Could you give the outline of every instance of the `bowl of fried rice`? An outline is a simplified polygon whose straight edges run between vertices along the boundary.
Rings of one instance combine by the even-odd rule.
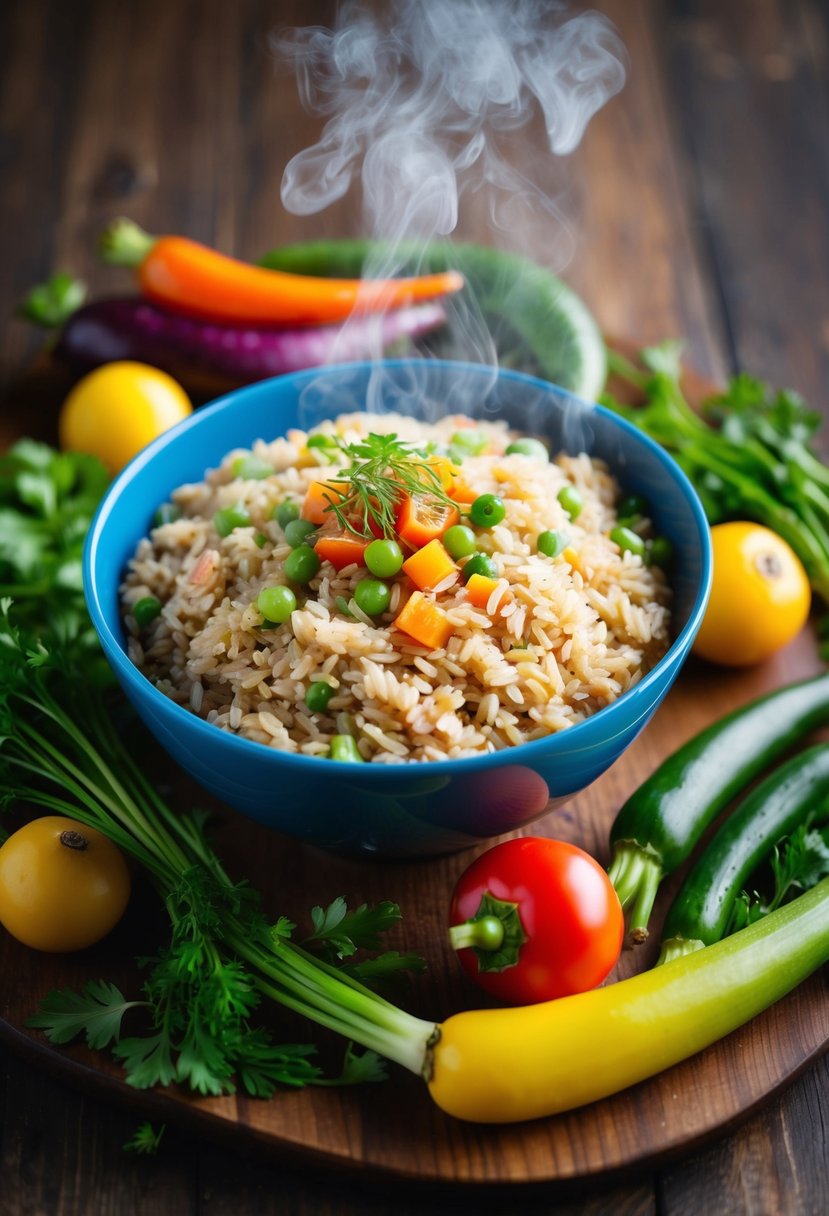
[[[687,657],[706,605],[712,571],[708,524],[692,486],[668,454],[620,417],[528,375],[476,365],[418,359],[319,368],[240,389],[196,412],[146,448],[111,484],[90,531],[85,556],[85,584],[91,617],[111,667],[141,718],[178,764],[217,799],[279,832],[352,855],[419,856],[456,850],[523,827],[588,786],[615,761],[651,719]]]

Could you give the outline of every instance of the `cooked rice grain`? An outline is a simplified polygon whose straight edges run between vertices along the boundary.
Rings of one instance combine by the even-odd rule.
[[[200,483],[183,486],[173,496],[182,517],[157,528],[137,548],[120,591],[130,658],[162,692],[209,722],[267,746],[312,756],[326,756],[333,734],[356,730],[362,755],[378,764],[452,759],[510,747],[562,730],[596,713],[630,688],[662,657],[669,643],[669,591],[663,573],[608,540],[621,490],[607,468],[585,454],[560,455],[549,463],[503,452],[511,436],[502,424],[475,422],[490,438],[490,453],[463,461],[463,478],[476,493],[498,493],[507,509],[504,522],[477,533],[478,547],[495,561],[497,582],[484,611],[467,601],[463,580],[453,573],[433,593],[454,628],[446,648],[430,652],[393,626],[412,588],[404,577],[393,581],[389,612],[374,620],[358,609],[353,593],[365,571],[352,565],[339,573],[325,562],[288,622],[267,629],[255,602],[262,587],[286,583],[282,566],[290,550],[272,512],[286,498],[300,501],[310,481],[335,475],[312,462],[304,431],[254,445],[254,453],[274,465],[271,477],[248,481],[232,476],[233,452]],[[350,414],[317,428],[352,441],[373,431],[445,446],[460,422],[450,417],[429,426],[398,415]],[[243,503],[252,523],[220,538],[211,522],[217,509]],[[312,682],[324,678],[335,691],[325,712],[310,714],[303,700]],[[537,535],[548,529],[568,536],[566,551],[554,560],[537,553]],[[151,594],[164,605],[161,614],[140,630],[131,611],[136,602]],[[576,485],[585,505],[572,521],[556,499],[567,483]]]

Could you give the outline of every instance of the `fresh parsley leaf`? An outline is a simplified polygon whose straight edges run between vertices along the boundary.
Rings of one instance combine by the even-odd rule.
[[[335,1078],[317,1080],[316,1085],[333,1086],[342,1086],[358,1084],[384,1082],[387,1078],[385,1061],[373,1050],[368,1049],[358,1053],[354,1049],[353,1044],[349,1043],[344,1056],[342,1070],[339,1076]]]
[[[728,923],[727,935],[756,921],[829,876],[829,826],[811,827],[807,824],[803,824],[775,846],[770,859],[770,868],[773,886],[770,897],[755,891],[742,891],[736,900]]]
[[[159,1149],[162,1138],[166,1129],[166,1124],[162,1124],[157,1131],[152,1126],[149,1122],[145,1121],[138,1125],[134,1134],[122,1147],[125,1151],[143,1155],[155,1155]]]
[[[271,934],[275,939],[290,940],[296,928],[296,924],[285,916],[280,916],[273,926],[271,926]]]
[[[113,1048],[115,1056],[123,1062],[126,1074],[126,1082],[137,1089],[151,1088],[157,1085],[168,1086],[177,1078],[177,1070],[173,1060],[173,1046],[166,1032],[160,1031],[157,1034],[145,1037],[134,1037],[122,1040]]]
[[[374,957],[344,964],[342,970],[362,982],[371,985],[372,981],[382,980],[404,972],[421,974],[426,971],[426,963],[422,956],[412,952],[402,953],[395,951],[387,951]]]
[[[318,907],[312,908],[311,915],[314,931],[307,940],[308,944],[322,945],[335,957],[340,959],[353,955],[358,949],[375,950],[380,947],[380,935],[387,931],[401,920],[401,913],[398,905],[390,901],[383,901],[373,906],[363,904],[349,914],[346,902],[342,897],[338,897],[325,909]]]
[[[69,989],[53,990],[41,1002],[37,1013],[26,1021],[27,1026],[44,1030],[48,1039],[54,1044],[65,1044],[83,1033],[90,1048],[100,1049],[119,1039],[122,1019],[128,1009],[146,1005],[144,1001],[128,1001],[115,985],[102,980],[88,982],[80,992]]]
[[[279,1086],[295,1088],[318,1083],[321,1077],[321,1070],[311,1059],[315,1054],[315,1047],[305,1044],[273,1044],[263,1030],[257,1029],[248,1032],[240,1041],[235,1058],[236,1068],[241,1082],[246,1092],[252,1096],[266,1099],[271,1097]]]

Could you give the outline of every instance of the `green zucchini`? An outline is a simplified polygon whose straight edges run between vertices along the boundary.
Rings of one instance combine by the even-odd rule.
[[[829,744],[819,744],[795,756],[777,769],[750,793],[726,819],[703,851],[686,877],[668,912],[663,926],[661,952],[658,962],[662,963],[720,940],[725,936],[734,902],[748,878],[769,855],[773,846],[807,820],[829,798]]]
[[[497,352],[499,365],[539,375],[592,402],[604,388],[607,372],[606,349],[595,319],[579,296],[551,272],[518,254],[478,245],[437,241],[424,244],[407,241],[399,245],[366,239],[313,242],[273,249],[259,259],[262,266],[291,273],[343,278],[360,278],[365,265],[394,259],[396,265],[412,273],[436,273],[450,268],[461,271],[471,291],[473,308],[480,310]],[[469,323],[455,328],[451,318],[442,335],[429,336],[429,353],[445,357],[472,358],[466,343],[458,344],[457,331],[466,333]]]
[[[631,796],[618,813],[609,835],[613,856],[608,872],[623,906],[629,913],[629,935],[633,941],[644,941],[659,882],[688,859],[707,827],[746,785],[813,728],[829,720],[829,671],[809,679],[771,692],[730,713],[695,736],[670,755]]]

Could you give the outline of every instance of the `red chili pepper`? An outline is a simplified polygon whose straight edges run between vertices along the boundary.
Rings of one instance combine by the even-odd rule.
[[[535,1003],[591,989],[603,981],[618,960],[624,937],[624,920],[620,903],[605,871],[588,853],[567,842],[531,836],[501,842],[477,858],[458,879],[451,901],[449,937],[464,970],[483,990],[513,1005]]]
[[[122,218],[110,225],[101,238],[102,254],[108,262],[135,268],[143,295],[158,304],[189,315],[227,323],[246,323],[268,325],[318,325],[346,320],[353,312],[382,312],[456,292],[464,285],[463,276],[452,270],[418,277],[384,280],[334,279],[281,272],[245,263],[182,236],[151,237],[131,221]]]

